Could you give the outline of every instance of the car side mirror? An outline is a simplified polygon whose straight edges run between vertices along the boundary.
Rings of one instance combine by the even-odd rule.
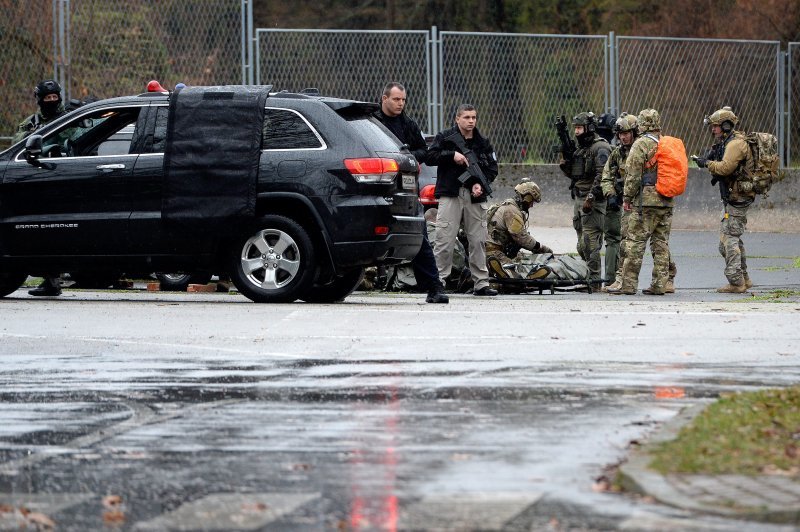
[[[39,158],[42,154],[43,139],[41,135],[31,135],[27,140],[25,146],[24,155],[26,160],[29,164],[38,168],[51,169],[55,168],[55,165],[41,162]]]
[[[31,158],[35,159],[42,155],[42,150],[43,140],[41,135],[32,135],[28,137],[25,146],[25,155],[29,162]]]

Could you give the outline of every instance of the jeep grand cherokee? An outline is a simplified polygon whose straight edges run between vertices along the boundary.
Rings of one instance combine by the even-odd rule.
[[[270,92],[271,86],[222,86],[218,87],[189,87],[170,93],[158,92],[98,101],[71,112],[0,155],[0,297],[14,292],[28,276],[49,272],[200,271],[227,272],[240,292],[255,302],[338,301],[358,286],[365,266],[410,260],[420,247],[423,223],[417,196],[418,165],[411,154],[373,117],[376,104],[284,92]],[[120,135],[125,128],[133,128],[133,136]]]

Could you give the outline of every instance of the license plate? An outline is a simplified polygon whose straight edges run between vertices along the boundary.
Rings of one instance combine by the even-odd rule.
[[[412,175],[407,175],[403,174],[402,177],[402,188],[406,190],[414,190],[416,187],[416,176]]]

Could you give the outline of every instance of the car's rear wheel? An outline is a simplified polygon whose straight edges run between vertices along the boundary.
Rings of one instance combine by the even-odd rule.
[[[207,272],[196,272],[192,273],[157,273],[155,274],[160,284],[160,290],[165,291],[186,291],[189,284],[207,284],[211,281],[212,274]]]
[[[342,301],[356,289],[362,282],[364,278],[364,268],[360,268],[336,277],[329,282],[324,284],[314,284],[312,287],[301,299],[310,303],[332,303]]]
[[[24,273],[4,272],[0,272],[0,297],[4,297],[14,292],[24,283],[28,276]]]
[[[303,297],[312,286],[315,272],[315,258],[313,245],[307,231],[292,219],[275,214],[262,217],[255,228],[238,239],[232,248],[230,263],[231,279],[241,294],[256,302],[291,302]]]

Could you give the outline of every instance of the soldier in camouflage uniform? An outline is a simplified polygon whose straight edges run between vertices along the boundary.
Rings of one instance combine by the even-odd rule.
[[[604,168],[601,180],[601,186],[608,203],[605,221],[606,257],[606,278],[615,280],[608,287],[618,289],[622,286],[622,266],[627,253],[626,242],[630,213],[621,208],[625,175],[625,167],[628,154],[633,143],[638,135],[638,124],[636,116],[623,112],[614,124],[613,130],[618,140]],[[665,293],[674,293],[674,279],[677,269],[674,262],[670,260],[669,271],[669,277],[665,287]],[[616,249],[613,244],[616,241],[620,243]]]
[[[561,163],[560,168],[573,181],[570,188],[574,199],[573,214],[573,225],[578,237],[577,250],[582,259],[586,261],[589,268],[589,279],[590,283],[599,285],[602,279],[600,251],[603,243],[603,233],[606,203],[603,199],[598,177],[602,172],[611,151],[610,144],[596,133],[597,125],[595,115],[590,112],[582,112],[575,116],[572,122],[578,146],[572,158]]]
[[[534,182],[522,182],[514,187],[515,197],[491,206],[487,212],[488,236],[486,243],[486,257],[490,275],[501,278],[522,278],[535,279],[547,276],[549,269],[529,264],[522,264],[519,260],[515,260],[520,249],[526,249],[534,253],[552,253],[551,249],[537,241],[528,231],[528,213],[532,204],[541,202],[541,190]]]
[[[636,295],[639,274],[646,246],[649,239],[654,262],[651,285],[644,293],[652,295],[663,295],[668,281],[670,257],[668,241],[670,236],[674,199],[659,194],[655,189],[658,166],[657,162],[653,161],[661,134],[660,117],[658,112],[652,108],[641,111],[637,119],[640,137],[632,144],[626,163],[626,174],[623,195],[623,209],[630,213],[626,247],[627,255],[623,263],[621,288],[609,288],[607,293],[617,295]]]
[[[35,87],[34,92],[40,111],[26,118],[18,127],[17,131],[12,140],[12,144],[18,143],[37,130],[66,113],[61,94],[63,88],[54,80],[43,80]],[[59,274],[55,273],[46,274],[42,283],[36,288],[28,291],[30,295],[39,296],[59,296],[61,292],[61,286]]]
[[[717,141],[707,157],[692,157],[700,168],[707,167],[713,176],[712,185],[719,183],[720,192],[724,207],[721,221],[719,251],[725,260],[725,275],[729,283],[716,291],[723,293],[742,293],[753,286],[747,271],[745,248],[741,236],[746,229],[747,212],[755,197],[751,182],[745,174],[745,168],[752,166],[752,155],[743,132],[734,130],[739,120],[729,107],[724,107],[707,116],[706,123]]]

